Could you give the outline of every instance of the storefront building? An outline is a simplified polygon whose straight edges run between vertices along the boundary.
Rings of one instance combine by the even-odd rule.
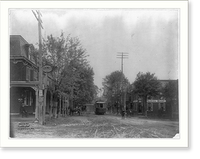
[[[148,99],[147,100],[147,115],[148,117],[159,118],[178,119],[179,117],[179,112],[178,93],[178,89],[176,90],[176,91],[175,95],[171,98],[166,98],[162,96],[151,97]],[[132,93],[128,93],[126,101],[127,109],[131,110],[131,114],[134,116],[143,116],[145,113],[144,103],[143,99],[136,94]],[[178,86],[178,80],[160,80],[162,87],[163,87],[170,82],[177,88],[179,87]]]
[[[166,100],[162,100],[156,99],[158,100],[147,100],[147,111],[148,117],[161,117],[165,118],[169,117],[169,113],[170,111],[169,107],[166,107]],[[132,111],[134,115],[144,115],[144,105],[142,101],[143,100],[137,100],[133,101],[132,105]]]

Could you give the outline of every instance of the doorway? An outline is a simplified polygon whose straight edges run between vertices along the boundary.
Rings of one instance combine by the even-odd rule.
[[[138,103],[138,114],[142,114],[143,112],[143,107],[142,103]]]

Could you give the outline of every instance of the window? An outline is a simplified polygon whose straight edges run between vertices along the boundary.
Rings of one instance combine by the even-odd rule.
[[[26,56],[30,61],[30,45],[29,44],[25,44],[24,47],[26,55]]]
[[[34,72],[31,68],[30,71],[30,81],[34,81]]]
[[[159,103],[159,109],[163,110],[161,111],[166,111],[166,108],[165,103]]]
[[[135,102],[133,105],[133,110],[136,111],[137,111],[137,104]]]
[[[25,89],[24,96],[25,94],[24,98],[24,102],[25,106],[28,106],[29,102],[29,92],[26,90]]]
[[[25,106],[30,106],[34,103],[33,102],[32,92],[31,92],[27,90],[26,89],[24,96],[25,94],[24,101]]]
[[[100,104],[100,108],[103,108],[103,104]]]
[[[26,67],[26,81],[30,81],[30,68],[28,67]]]
[[[153,103],[148,103],[147,107],[147,111],[153,111]]]
[[[29,100],[30,98],[29,103],[30,106],[34,104],[33,103],[32,92],[30,92],[30,95],[29,98],[30,96]]]
[[[37,81],[37,73],[38,72],[34,71],[34,79],[33,77],[34,81]]]

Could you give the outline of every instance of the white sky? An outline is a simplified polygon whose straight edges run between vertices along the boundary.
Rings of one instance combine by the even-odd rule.
[[[52,34],[55,36],[59,36],[62,30],[66,35],[71,34],[71,36],[78,36],[81,41],[83,46],[87,51],[91,67],[93,67],[95,75],[93,80],[98,87],[102,87],[102,79],[107,75],[114,71],[121,69],[121,60],[116,57],[118,52],[129,52],[129,58],[124,60],[124,73],[131,83],[134,81],[138,72],[145,72],[149,71],[154,74],[160,79],[178,79],[178,73],[178,10],[160,9],[83,9],[47,9],[45,10],[41,10],[44,30],[43,31],[43,37]],[[38,33],[37,22],[31,10],[22,10],[18,9],[16,10],[10,10],[10,34],[23,36],[28,42],[34,44],[38,43]]]

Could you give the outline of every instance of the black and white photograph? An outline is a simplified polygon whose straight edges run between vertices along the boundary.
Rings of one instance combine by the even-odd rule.
[[[136,7],[131,6],[111,7],[104,5],[86,7],[74,2],[68,6],[52,7],[38,4],[33,6],[27,5],[8,8],[8,34],[9,80],[9,103],[8,109],[9,127],[8,134],[9,142],[26,141],[34,142],[45,139],[47,141],[68,141],[80,147],[96,141],[102,147],[106,141],[112,146],[120,140],[122,144],[131,146],[130,142],[137,140],[134,144],[137,148],[137,142],[141,142],[138,146],[151,146],[151,142],[144,142],[156,139],[157,146],[165,140],[167,148],[171,145],[178,146],[182,142],[187,146],[187,122],[183,125],[183,121],[187,121],[187,85],[183,85],[187,82],[187,69],[182,69],[187,67],[187,50],[183,50],[183,42],[187,41],[187,36],[182,32],[185,30],[183,16],[185,5],[178,8],[178,2],[174,6],[169,3],[164,7],[153,5],[148,7],[140,5]]]

